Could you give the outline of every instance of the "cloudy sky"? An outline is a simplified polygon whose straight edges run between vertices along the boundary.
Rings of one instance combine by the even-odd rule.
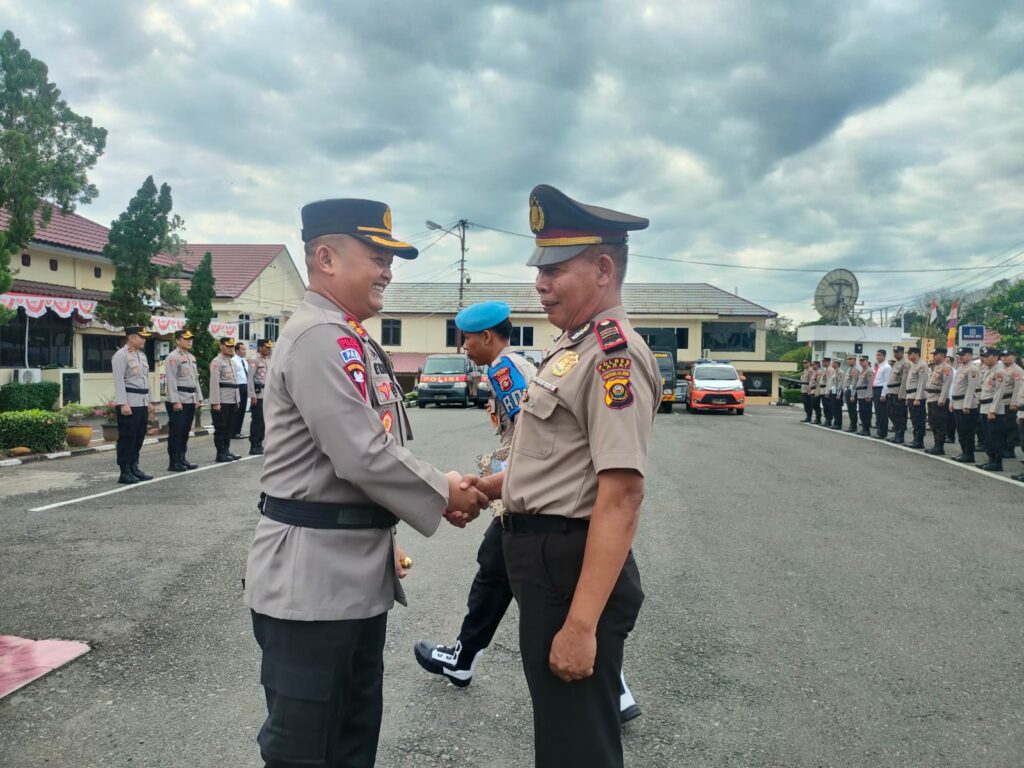
[[[429,250],[396,271],[396,280],[455,280],[459,241],[424,231],[426,218],[448,225],[460,219],[528,234],[528,192],[536,183],[552,183],[578,199],[650,217],[652,225],[632,238],[631,281],[709,282],[798,319],[813,319],[812,290],[824,271],[841,265],[858,273],[866,307],[897,304],[944,287],[960,290],[1024,272],[1024,230],[1024,4],[1012,0],[739,2],[708,0],[586,2],[411,0],[343,2],[300,0],[103,1],[0,0],[0,19],[35,57],[44,60],[73,108],[109,129],[108,148],[92,175],[102,196],[80,213],[106,224],[117,215],[148,173],[171,185],[192,242],[281,242],[300,255],[298,208],[308,200],[333,196],[371,197],[391,203],[396,230]],[[471,226],[468,269],[474,281],[531,280],[528,240]],[[884,271],[1008,264],[985,272],[890,273]],[[740,266],[745,268],[653,260],[639,255]],[[755,266],[814,270],[784,273],[749,269]]]

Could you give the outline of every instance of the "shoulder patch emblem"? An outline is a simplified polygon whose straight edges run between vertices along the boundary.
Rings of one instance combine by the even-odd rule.
[[[563,376],[576,366],[579,361],[579,356],[576,352],[570,351],[566,351],[552,366],[552,373],[559,377]]]
[[[356,361],[363,361],[362,349],[358,342],[348,336],[344,336],[337,339],[342,360],[346,364]]]
[[[605,318],[597,323],[594,328],[595,333],[602,351],[609,353],[628,347],[628,342],[618,321],[612,318]]]
[[[506,392],[513,388],[513,383],[510,370],[508,366],[503,366],[493,371],[492,375],[502,392]]]
[[[367,339],[368,335],[365,329],[357,319],[354,316],[348,315],[344,318],[348,324],[361,339]]]
[[[622,409],[631,405],[634,401],[634,396],[631,388],[630,379],[631,359],[619,357],[605,359],[597,364],[596,369],[603,379],[605,388],[604,397],[606,407],[614,409]]]

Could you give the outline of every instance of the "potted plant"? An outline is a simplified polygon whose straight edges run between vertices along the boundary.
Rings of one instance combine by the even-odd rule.
[[[108,442],[115,442],[118,438],[117,415],[118,408],[112,399],[96,406],[93,410],[93,415],[103,417],[102,432],[104,440]]]
[[[67,428],[66,441],[70,447],[88,447],[92,438],[93,431],[92,426],[84,423],[84,418],[93,414],[93,409],[78,403],[68,403],[63,406],[60,411],[67,419],[68,424]]]

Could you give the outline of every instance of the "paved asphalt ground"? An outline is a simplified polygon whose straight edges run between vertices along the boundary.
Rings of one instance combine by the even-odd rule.
[[[971,766],[1020,766],[1024,745],[1024,488],[912,452],[798,424],[798,409],[751,407],[746,415],[658,415],[645,504],[635,549],[648,597],[626,651],[626,673],[645,714],[624,729],[628,766]],[[257,766],[254,738],[264,712],[256,649],[239,588],[254,522],[260,459],[213,466],[210,438],[200,438],[190,454],[210,469],[43,511],[39,507],[117,488],[111,453],[0,470],[0,634],[88,640],[93,652],[0,701],[0,767],[37,766]],[[468,689],[458,690],[418,669],[410,650],[419,636],[451,641],[458,629],[484,519],[462,532],[446,525],[431,539],[399,534],[416,563],[406,585],[412,605],[392,611],[386,652],[385,713],[378,765],[516,768],[531,765],[530,705],[517,654],[514,608]],[[473,468],[475,455],[493,442],[481,411],[413,410],[416,452],[443,467]],[[142,466],[166,477],[164,445],[145,448]]]

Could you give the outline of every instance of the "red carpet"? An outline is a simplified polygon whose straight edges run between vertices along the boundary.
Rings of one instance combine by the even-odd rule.
[[[44,640],[33,640],[11,636],[0,635],[0,699],[90,650],[88,645],[81,642],[50,639]]]

